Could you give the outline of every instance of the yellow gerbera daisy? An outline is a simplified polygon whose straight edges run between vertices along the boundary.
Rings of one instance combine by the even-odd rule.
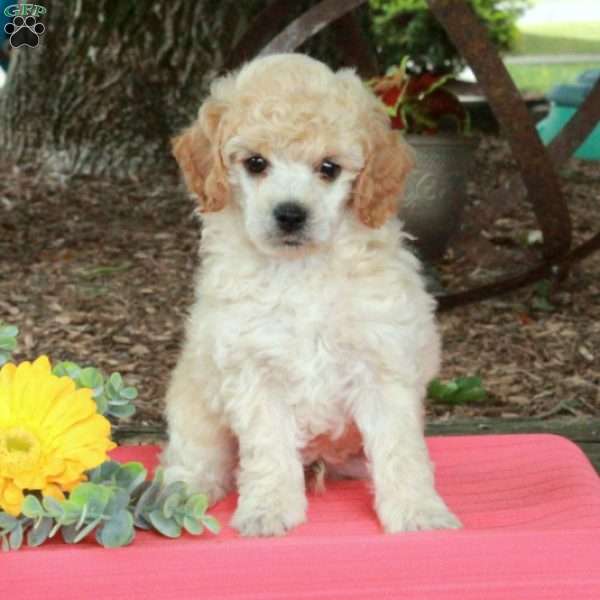
[[[64,499],[63,492],[69,491],[85,479],[84,471],[96,467],[107,459],[107,452],[117,446],[110,439],[111,426],[108,420],[99,414],[90,389],[85,388],[77,389],[73,379],[52,375],[50,361],[44,355],[32,363],[24,361],[17,366],[10,363],[0,368],[0,509],[15,516],[20,513],[25,491],[40,491],[43,495]]]

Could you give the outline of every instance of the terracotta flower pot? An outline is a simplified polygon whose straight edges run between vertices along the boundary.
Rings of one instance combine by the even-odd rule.
[[[400,211],[400,218],[404,223],[404,229],[417,238],[414,244],[422,259],[431,261],[442,257],[452,236],[459,228],[466,197],[466,180],[477,143],[476,138],[453,135],[408,135],[405,139],[415,152],[416,164],[408,179],[405,195]]]

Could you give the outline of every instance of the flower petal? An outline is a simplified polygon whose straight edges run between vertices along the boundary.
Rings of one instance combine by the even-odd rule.
[[[13,516],[19,515],[21,511],[21,507],[24,499],[24,495],[21,489],[18,488],[11,480],[5,482],[4,488],[0,497],[0,508]]]
[[[86,480],[85,471],[99,465],[108,458],[107,452],[116,446],[110,438],[111,428],[110,422],[98,412],[90,389],[77,389],[74,381],[68,377],[58,377],[52,374],[50,361],[43,355],[32,363],[24,362],[17,365],[7,364],[0,369],[0,508],[14,515],[19,515],[25,490],[40,490],[43,494],[60,499],[77,484]]]

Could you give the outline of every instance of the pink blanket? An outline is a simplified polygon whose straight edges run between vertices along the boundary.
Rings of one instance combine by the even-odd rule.
[[[372,499],[366,483],[354,481],[328,483],[325,494],[310,494],[308,522],[281,539],[243,539],[227,526],[218,537],[207,533],[197,538],[187,535],[173,541],[151,533],[138,533],[134,545],[110,551],[87,542],[71,547],[57,541],[38,548],[0,555],[0,587],[10,600],[127,599],[277,600],[458,599],[571,600],[600,599],[600,479],[578,447],[563,438],[547,435],[509,435],[503,436],[436,438],[428,439],[441,494],[464,523],[464,530],[385,535],[381,532],[372,508]],[[150,467],[155,465],[156,447],[119,448],[114,455],[120,460],[140,460]],[[236,504],[232,495],[210,511],[226,525]]]

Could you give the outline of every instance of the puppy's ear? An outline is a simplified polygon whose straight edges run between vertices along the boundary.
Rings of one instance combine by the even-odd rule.
[[[229,185],[227,179],[227,175],[221,152],[221,138],[219,125],[224,111],[224,106],[210,98],[201,107],[197,121],[172,140],[172,147],[173,153],[183,173],[187,188],[198,197],[201,212],[214,212],[222,209],[225,205],[229,196]]]
[[[403,140],[400,133],[390,128],[387,116],[384,112],[382,120],[381,114],[377,114],[369,128],[372,133],[370,148],[367,154],[365,165],[355,181],[353,193],[352,204],[357,218],[368,227],[377,228],[381,226],[390,218],[397,215],[407,176],[414,164],[414,160],[410,148]]]

